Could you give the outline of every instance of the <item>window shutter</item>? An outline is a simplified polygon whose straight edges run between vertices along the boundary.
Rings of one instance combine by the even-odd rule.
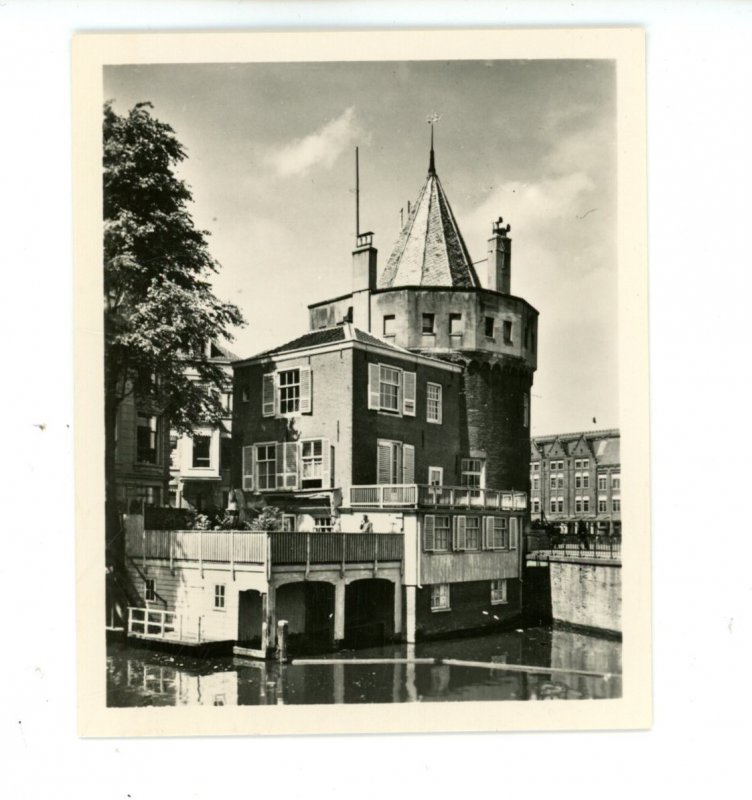
[[[403,382],[403,389],[402,410],[404,415],[416,416],[416,372],[402,372]]]
[[[284,444],[284,487],[294,489],[298,488],[298,464],[299,442],[288,442]]]
[[[312,375],[310,367],[301,367],[299,371],[300,381],[300,413],[311,414],[312,406]]]
[[[435,519],[434,515],[425,515],[423,522],[423,540],[424,550],[430,552],[435,549]]]
[[[379,442],[377,456],[377,484],[391,484],[391,446],[387,443]]]
[[[276,479],[277,488],[284,488],[284,451],[285,443],[276,443],[276,458],[275,462],[277,481]]]
[[[262,416],[267,417],[275,415],[275,373],[268,373],[263,375],[262,394]]]
[[[378,410],[380,407],[380,368],[378,364],[370,363],[369,368],[368,407],[368,408]]]
[[[254,487],[254,474],[255,450],[254,446],[246,446],[242,448],[242,487],[244,491],[253,491]]]
[[[509,545],[510,549],[517,549],[518,544],[519,517],[510,517],[509,522]]]
[[[331,478],[331,450],[334,450],[330,446],[328,439],[322,439],[322,488],[331,488],[332,483]]]
[[[467,549],[466,522],[466,516],[455,516],[454,545],[453,549],[456,551],[463,551]]]
[[[483,517],[482,544],[482,549],[486,550],[491,548],[492,535],[493,517]]]
[[[253,444],[252,451],[252,479],[253,487],[259,487],[258,466],[258,446]]]
[[[413,484],[415,480],[414,474],[415,450],[414,445],[403,445],[403,484]]]

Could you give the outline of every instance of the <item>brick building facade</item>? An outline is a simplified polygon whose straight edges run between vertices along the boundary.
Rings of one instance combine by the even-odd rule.
[[[536,437],[531,441],[530,475],[531,484],[530,499],[532,520],[559,523],[563,532],[575,533],[578,522],[585,522],[591,534],[621,534],[621,489],[620,434],[618,428],[600,431],[582,432]]]
[[[524,300],[510,294],[511,241],[500,217],[488,242],[486,286],[482,286],[436,171],[432,148],[427,178],[385,266],[380,270],[372,233],[359,234],[353,257],[351,292],[309,306],[310,331],[297,339],[256,356],[234,362],[233,477],[245,515],[270,504],[282,509],[286,529],[401,532],[405,540],[404,583],[407,637],[494,625],[519,615],[521,608],[521,541],[529,522],[530,391],[536,366],[538,312]]]

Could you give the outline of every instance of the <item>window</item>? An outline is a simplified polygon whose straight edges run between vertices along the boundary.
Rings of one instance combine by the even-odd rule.
[[[292,369],[279,372],[279,409],[281,414],[285,414],[298,412],[300,407],[300,373],[299,369]]]
[[[563,497],[559,496],[557,499],[558,513],[563,513],[564,511],[564,501]]]
[[[582,488],[582,477],[580,473],[576,473],[575,476],[575,488],[580,489],[578,488]]]
[[[584,469],[589,469],[589,459],[583,459],[581,462],[581,468]]]
[[[583,473],[582,476],[582,488],[586,489],[589,488],[589,474],[587,473]]]
[[[487,532],[486,537],[486,547],[489,549],[506,549],[508,546],[508,521],[506,517],[486,517]]]
[[[315,440],[310,440],[301,442],[301,470],[302,488],[318,488],[322,487],[324,462],[323,451],[323,440],[319,439]]]
[[[575,513],[582,513],[583,509],[582,505],[582,497],[578,496],[575,499]]]
[[[383,336],[393,338],[396,333],[396,328],[395,315],[385,315],[383,318]]]
[[[484,325],[485,337],[490,339],[494,338],[495,321],[493,317],[485,317]]]
[[[433,335],[435,332],[435,315],[432,313],[422,313],[422,326],[421,330],[423,335]]]
[[[558,476],[555,474],[551,474],[550,477],[550,488],[552,489],[556,489],[558,485]]]
[[[583,513],[589,513],[590,511],[590,498],[587,496],[583,496],[582,501],[582,507]]]
[[[490,599],[492,605],[503,604],[507,602],[507,583],[506,579],[491,580],[491,595]]]
[[[540,489],[540,478],[538,475],[534,475],[532,478],[531,486],[533,491],[539,491]]]
[[[463,458],[461,462],[461,485],[464,486],[483,488],[485,483],[484,478],[484,459],[478,458]]]
[[[231,391],[222,393],[222,406],[227,415],[231,416],[233,409],[233,395]]]
[[[141,463],[157,464],[157,452],[156,448],[157,436],[157,418],[153,416],[138,415],[137,420],[137,461]]]
[[[224,584],[216,584],[214,587],[214,609],[225,609],[225,588],[226,588]]]
[[[382,410],[397,412],[399,411],[399,396],[401,371],[387,367],[381,367],[380,373],[379,396],[379,403]]]
[[[550,513],[556,513],[557,511],[557,501],[555,497],[551,497],[550,500]]]
[[[533,462],[531,465],[531,470],[534,472],[538,472],[540,469],[540,462]]]
[[[195,468],[207,468],[211,466],[210,450],[211,442],[211,437],[208,435],[195,435],[193,438],[193,453],[192,466]]]
[[[563,513],[563,497],[550,497],[550,513]]]
[[[431,611],[441,611],[450,610],[450,589],[449,584],[439,584],[431,586]]]
[[[505,344],[512,344],[512,322],[508,320],[503,320],[503,340]]]
[[[246,384],[241,387],[241,402],[245,403],[249,402],[250,398],[250,393],[249,388]]]
[[[531,500],[531,512],[534,513],[540,513],[540,500],[535,498]]]
[[[331,516],[316,516],[314,519],[314,524],[313,528],[314,532],[332,532],[333,528],[333,525]]]
[[[395,441],[383,440],[377,440],[377,484],[414,484],[414,464],[415,450],[414,446]]]
[[[424,550],[428,552],[445,552],[449,550],[450,536],[450,518],[447,516],[442,516],[426,515],[423,520],[423,540]]]
[[[381,364],[369,364],[369,408],[394,414],[412,416],[416,415],[416,373]]]
[[[276,488],[276,443],[256,445],[256,471],[259,490],[266,490]]]
[[[621,510],[620,496],[612,496],[612,510],[615,512],[620,512]]]
[[[466,517],[466,550],[478,550],[480,547],[480,523],[481,521],[479,517]]]
[[[612,489],[620,489],[620,473],[613,473],[611,477],[612,479],[611,481]]]
[[[607,487],[607,475],[598,475],[597,481],[598,491],[606,491]]]
[[[146,602],[151,602],[156,600],[156,595],[155,580],[150,578],[145,580],[144,596]]]
[[[603,496],[599,496],[598,501],[598,512],[603,513],[607,512],[607,498]]]
[[[428,467],[428,481],[429,485],[438,486],[443,485],[443,467]]]
[[[311,414],[312,396],[311,389],[312,377],[310,367],[299,367],[270,373],[263,374],[262,385],[262,415],[267,416],[301,414]]]
[[[522,414],[523,420],[523,427],[529,427],[530,419],[530,401],[528,393],[524,393],[522,398],[523,402]]]
[[[438,384],[427,382],[427,422],[442,423],[442,386]]]
[[[463,334],[462,315],[459,313],[449,313],[449,332],[450,336],[459,336]]]

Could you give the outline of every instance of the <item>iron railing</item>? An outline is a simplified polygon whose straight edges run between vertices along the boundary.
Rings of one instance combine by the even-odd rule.
[[[350,488],[350,507],[379,508],[470,508],[474,507],[514,511],[524,511],[527,507],[527,496],[525,492],[505,491],[486,488],[412,484],[381,484],[354,486]]]

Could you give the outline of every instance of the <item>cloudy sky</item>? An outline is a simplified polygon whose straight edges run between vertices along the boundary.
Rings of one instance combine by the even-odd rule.
[[[180,172],[193,189],[195,223],[211,232],[210,247],[223,268],[215,283],[216,293],[240,305],[249,323],[230,348],[242,358],[299,335],[307,329],[307,303],[348,292],[354,235],[354,147],[360,147],[361,229],[374,231],[382,267],[400,230],[400,209],[414,201],[427,173],[429,130],[425,117],[434,111],[442,116],[436,128],[436,166],[474,261],[485,258],[491,221],[501,215],[513,227],[512,292],[530,301],[540,311],[539,360],[533,391],[533,434],[541,434],[618,426],[616,343],[616,200],[615,71],[611,62],[575,61],[433,62],[126,66],[105,69],[105,95],[122,114],[138,101],[152,101],[155,115],[172,126],[189,155]]]

